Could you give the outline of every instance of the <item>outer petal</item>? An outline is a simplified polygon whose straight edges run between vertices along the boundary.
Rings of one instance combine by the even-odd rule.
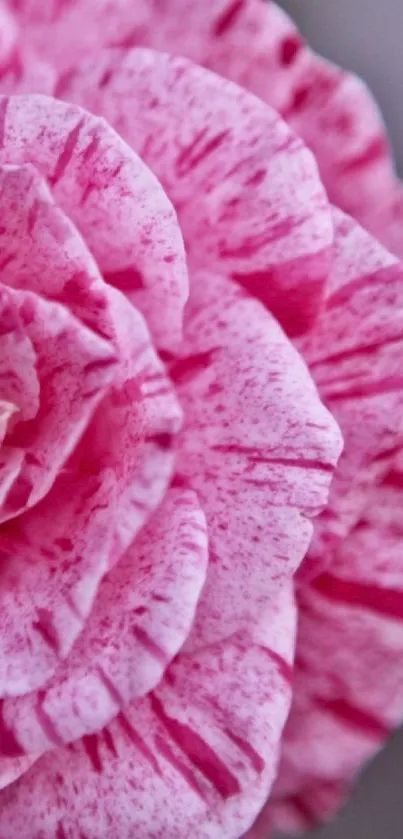
[[[1,794],[0,833],[10,839],[47,839],[54,836],[72,839],[80,835],[90,839],[185,839],[236,839],[249,825],[260,805],[275,773],[278,741],[287,710],[290,691],[286,679],[290,672],[284,660],[271,652],[279,643],[289,659],[292,643],[290,632],[294,613],[290,588],[278,592],[275,620],[266,626],[260,644],[252,644],[250,637],[240,635],[189,657],[180,655],[156,691],[144,699],[133,704],[100,734],[83,738],[69,750],[60,750],[43,757],[19,780]],[[285,627],[289,642],[284,646]]]
[[[323,505],[331,469],[340,447],[339,435],[317,396],[303,362],[263,307],[227,282],[195,275],[188,323],[187,356],[173,362],[170,371],[185,404],[189,424],[182,437],[179,481],[192,480],[199,487],[212,539],[207,589],[199,609],[204,621],[195,625],[188,645],[153,696],[131,706],[103,735],[86,737],[71,751],[42,758],[24,777],[3,794],[0,827],[11,838],[22,839],[29,823],[30,839],[40,839],[40,831],[74,837],[79,829],[88,837],[145,837],[235,839],[250,825],[272,783],[277,764],[278,744],[289,703],[295,613],[290,576],[305,550],[312,529],[300,512],[314,514]],[[239,613],[235,625],[232,597],[236,590]],[[253,562],[248,551],[253,543]]]
[[[316,538],[301,572],[305,580],[297,592],[300,614],[297,647],[294,700],[284,736],[282,763],[274,794],[247,839],[265,839],[271,827],[286,831],[301,829],[332,815],[346,794],[353,776],[403,718],[403,682],[402,678],[403,636],[400,626],[403,610],[400,513],[403,469],[401,459],[391,468],[394,453],[402,447],[403,275],[401,265],[354,223],[337,211],[335,264],[330,281],[326,308],[311,335],[300,343],[323,397],[339,421],[345,437],[345,448],[332,485],[328,509],[318,520]],[[326,572],[316,576],[325,564]]]
[[[352,215],[380,239],[391,250],[402,256],[401,220],[403,212],[403,191],[394,174],[390,148],[380,114],[369,92],[360,80],[325,61],[307,48],[293,22],[274,3],[261,0],[206,0],[202,5],[196,0],[173,0],[165,4],[144,0],[134,8],[130,0],[98,1],[96,15],[91,1],[43,3],[39,0],[12,0],[22,21],[22,31],[29,44],[33,44],[61,70],[69,70],[88,54],[89,46],[98,53],[102,46],[129,46],[144,45],[187,56],[252,91],[281,113],[314,152],[326,187],[334,203]]]
[[[43,56],[61,71],[70,69],[89,54],[95,52],[106,45],[142,43],[142,40],[156,21],[157,7],[153,0],[136,0],[136,4],[129,0],[97,0],[95,7],[91,0],[48,0],[45,4],[38,0],[6,0],[20,25],[20,37],[24,44],[33,45],[38,53]]]
[[[213,642],[266,621],[277,596],[275,583],[293,573],[305,552],[312,533],[311,518],[321,510],[326,499],[333,467],[340,450],[340,437],[334,422],[321,404],[303,362],[270,315],[259,304],[227,281],[207,274],[197,274],[192,277],[192,293],[187,315],[185,348],[182,357],[172,362],[169,370],[184,408],[185,426],[179,441],[176,483],[191,485],[198,493],[207,517],[210,541],[209,572],[188,648]]]
[[[314,320],[321,302],[329,266],[332,230],[328,204],[311,155],[270,109],[233,85],[184,60],[145,50],[109,50],[97,55],[66,79],[60,94],[105,117],[153,169],[177,209],[191,265],[225,273],[235,279],[274,312],[290,334],[301,334]]]
[[[389,452],[398,450],[403,445],[403,266],[357,224],[339,211],[334,211],[335,237],[334,259],[324,310],[310,334],[298,342],[298,347],[306,360],[323,400],[339,423],[344,437],[344,451],[333,481],[328,506],[316,524],[314,542],[310,551],[310,559],[301,570],[306,574],[317,573],[318,568],[331,561],[332,549],[357,523],[367,502],[368,492],[387,473]]]
[[[195,0],[174,0],[160,12],[158,35],[153,35],[151,25],[142,42],[189,56],[253,92],[279,111],[313,151],[331,200],[375,234],[387,247],[401,256],[403,252],[401,230],[403,207],[403,192],[394,172],[390,147],[379,110],[366,86],[357,78],[315,55],[304,42],[291,19],[273,3],[260,0],[209,0],[201,5]],[[189,32],[197,33],[191,38]]]
[[[338,552],[329,572],[318,577],[310,587],[304,587],[299,596],[301,612],[297,659],[294,706],[286,731],[279,777],[268,815],[278,828],[298,828],[332,815],[349,790],[349,785],[364,762],[374,755],[387,737],[403,720],[403,575],[401,559],[402,534],[401,515],[403,476],[403,462],[400,458],[381,486],[373,492],[369,506],[353,533]]]
[[[122,288],[144,312],[160,346],[172,346],[180,339],[183,309],[187,293],[187,280],[182,241],[173,209],[157,181],[140,160],[105,123],[76,107],[39,96],[22,97],[0,98],[0,163],[31,163],[48,179],[56,199],[80,230],[106,279],[112,284]]]
[[[115,567],[103,580],[92,611],[84,630],[67,660],[58,669],[54,677],[42,690],[21,698],[4,701],[3,720],[22,751],[38,753],[100,730],[130,701],[149,692],[159,681],[164,671],[187,637],[205,576],[207,561],[207,532],[203,514],[193,493],[185,490],[171,490],[162,507]],[[0,742],[0,752],[7,754],[7,743]]]
[[[98,268],[84,241],[66,214],[56,205],[46,182],[31,164],[19,166],[2,166],[0,170],[2,224],[0,232],[1,260],[0,267],[2,284],[10,287],[32,292],[48,300],[63,304],[82,323],[100,336],[116,343],[116,336],[119,331],[113,317],[113,292],[103,280]]]
[[[16,421],[28,421],[33,419],[38,412],[40,401],[40,388],[36,366],[37,359],[35,349],[19,311],[19,307],[15,295],[10,294],[4,286],[0,284],[0,387],[2,406],[2,415],[4,424],[2,432],[2,442],[12,428]],[[107,346],[105,341],[104,349],[107,356]],[[99,341],[98,350],[103,345]]]

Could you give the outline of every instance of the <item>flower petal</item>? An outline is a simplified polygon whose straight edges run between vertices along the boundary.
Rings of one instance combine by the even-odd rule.
[[[0,791],[13,782],[30,768],[37,758],[31,755],[29,756],[6,758],[0,757]]]
[[[29,167],[0,167],[1,208],[3,221],[0,235],[2,254],[2,374],[2,396],[15,405],[15,414],[7,438],[10,458],[13,450],[22,452],[22,459],[12,484],[2,498],[2,516],[3,520],[36,503],[48,491],[61,467],[81,435],[111,380],[117,359],[113,345],[95,335],[71,315],[66,308],[54,304],[19,286],[25,286],[22,270],[23,252],[31,249],[31,260],[25,264],[25,271],[35,289],[34,275],[37,271],[41,278],[58,271],[50,258],[46,270],[41,273],[32,243],[39,238],[39,252],[44,255],[40,246],[49,231],[46,225],[38,223],[38,208],[47,204],[37,198],[35,172]],[[42,290],[39,282],[35,290],[46,291],[46,282]],[[5,283],[18,286],[7,289]],[[65,252],[64,259],[66,265],[69,257]],[[54,345],[49,353],[49,341]],[[32,248],[26,245],[27,238]]]
[[[205,576],[207,560],[207,533],[203,514],[194,494],[186,490],[171,490],[155,516],[111,572],[103,579],[92,611],[85,628],[66,661],[58,667],[54,677],[43,690],[15,699],[5,700],[3,707],[3,719],[22,751],[38,753],[100,730],[124,707],[135,698],[144,695],[156,686],[170,661],[177,653],[188,634]],[[0,753],[8,748],[0,743]]]
[[[116,498],[116,480],[114,475],[103,473],[99,479],[92,477],[84,478],[66,470],[55,483],[47,498],[22,517],[11,520],[2,526],[1,600],[1,695],[17,695],[33,689],[49,679],[64,656],[68,653],[90,610],[99,580],[106,571],[112,546],[112,524],[110,520]]]
[[[292,21],[275,3],[257,0],[207,0],[202,5],[196,0],[173,0],[168,4],[156,4],[150,0],[136,3],[135,10],[130,0],[101,1],[97,3],[96,14],[91,0],[80,0],[74,3],[58,2],[51,11],[48,4],[18,0],[17,9],[23,36],[68,77],[90,48],[95,52],[106,46],[147,46],[186,56],[251,91],[279,111],[314,152],[327,190],[334,203],[353,216],[394,252],[402,256],[401,220],[403,213],[403,190],[394,173],[391,150],[380,113],[369,91],[359,79],[324,60],[309,49]]]
[[[0,97],[1,129],[0,164],[16,164],[31,163],[47,178],[57,201],[78,227],[107,281],[123,289],[145,314],[159,346],[171,347],[177,343],[181,335],[183,309],[187,294],[187,276],[182,242],[174,211],[158,182],[142,162],[106,124],[77,107],[40,96]]]
[[[116,341],[120,362],[113,386],[100,404],[91,423],[45,499],[29,513],[3,526],[3,554],[7,562],[2,563],[0,592],[2,599],[1,622],[2,666],[2,692],[6,695],[19,695],[40,686],[50,678],[77,638],[91,609],[98,585],[105,572],[118,560],[161,499],[170,480],[173,463],[173,442],[180,425],[181,415],[172,390],[150,344],[148,332],[140,316],[119,292],[110,288],[110,311],[118,332]],[[45,304],[56,310],[62,309],[59,304]]]
[[[74,101],[103,116],[138,152],[158,177],[177,210],[191,266],[222,272],[236,280],[271,309],[290,334],[300,334],[314,321],[321,303],[331,255],[332,227],[327,200],[312,157],[274,112],[244,91],[187,61],[147,50],[108,50],[91,59],[70,75],[63,89],[63,97]]]
[[[81,322],[112,343],[120,359],[120,373],[115,378],[115,388],[108,411],[105,401],[96,423],[106,426],[111,412],[115,430],[114,447],[118,464],[128,444],[136,460],[132,470],[130,458],[126,459],[127,487],[127,511],[121,515],[121,524],[129,516],[131,521],[130,533],[135,522],[143,521],[147,512],[157,504],[169,479],[173,454],[155,443],[155,435],[173,433],[178,425],[179,411],[163,370],[149,344],[149,336],[140,318],[123,296],[102,280],[96,265],[85,244],[72,224],[55,204],[38,173],[30,166],[6,167],[7,173],[3,179],[2,202],[5,219],[1,234],[3,283],[17,288],[31,290],[66,306]],[[138,441],[141,429],[147,440],[143,440],[140,459],[139,446],[133,447],[133,433]],[[118,430],[118,417],[127,405],[124,421]],[[143,403],[141,422],[138,412],[138,399],[140,392]],[[25,424],[21,442],[26,445],[28,430]],[[57,472],[58,462],[55,458],[50,465]],[[119,411],[116,404],[116,388],[119,388]],[[132,402],[135,395],[137,407],[133,415]],[[139,507],[135,516],[133,503],[137,500]],[[135,393],[134,380],[140,389]],[[127,389],[131,380],[132,392]],[[132,414],[130,423],[127,411]]]
[[[355,222],[336,209],[333,214],[335,227],[335,252],[324,309],[310,334],[296,344],[307,363],[324,402],[338,422],[344,436],[344,450],[333,481],[326,511],[316,522],[315,537],[307,560],[301,570],[305,577],[314,575],[331,560],[332,551],[339,541],[345,538],[360,518],[371,487],[382,479],[388,468],[388,453],[403,446],[403,377],[401,373],[403,356],[403,266]]]
[[[207,518],[210,542],[209,572],[188,648],[223,639],[235,631],[247,630],[271,611],[277,594],[274,582],[292,576],[307,548],[312,532],[310,518],[318,514],[326,501],[331,476],[340,451],[340,436],[336,425],[321,403],[304,364],[275,321],[260,304],[228,281],[200,272],[191,278],[192,293],[187,313],[185,345],[182,356],[171,362],[169,370],[184,408],[185,426],[179,441],[176,483],[190,486],[197,491]]]
[[[292,813],[297,823],[296,804],[301,803],[299,823],[293,826],[301,826],[301,812],[304,805],[313,822],[331,816],[349,790],[349,785],[361,767],[380,747],[386,738],[403,721],[403,574],[401,560],[402,529],[401,516],[403,477],[403,461],[401,457],[379,488],[374,490],[368,508],[352,534],[339,549],[329,570],[301,590],[299,598],[301,612],[296,669],[295,696],[292,713],[286,728],[281,766],[272,807],[267,808],[276,827],[282,829]]]
[[[314,542],[301,568],[297,599],[299,610],[294,698],[284,737],[282,761],[274,794],[247,839],[266,839],[270,828],[285,831],[304,829],[325,818],[330,818],[347,794],[352,778],[403,718],[403,681],[401,677],[403,650],[403,630],[399,627],[403,611],[400,516],[403,463],[399,460],[393,467],[394,452],[401,450],[403,442],[403,380],[401,374],[403,351],[403,274],[401,265],[350,218],[335,210],[335,257],[324,311],[311,333],[298,343],[325,402],[339,422],[346,443],[332,484],[328,507],[316,522]]]
[[[40,387],[40,406],[35,416],[27,421],[17,415],[14,427],[7,436],[7,445],[24,450],[24,461],[20,468],[18,476],[3,501],[0,517],[1,522],[11,518],[37,503],[50,489],[60,469],[66,461],[111,383],[117,360],[113,348],[74,320],[66,308],[47,302],[30,293],[1,287],[0,292],[0,302],[3,327],[11,308],[12,316],[26,333],[35,353],[35,361]],[[14,323],[11,327],[14,336],[15,328]]]
[[[103,338],[116,342],[117,325],[113,319],[112,290],[103,280],[98,268],[84,241],[68,217],[55,203],[46,182],[31,164],[18,166],[0,166],[2,226],[0,232],[0,243],[2,258],[0,265],[2,285],[33,292],[45,299],[63,304],[82,323]]]
[[[289,586],[278,592],[277,620],[266,626],[261,645],[242,635],[206,649],[191,657],[180,655],[170,668],[157,690],[142,700],[133,703],[102,732],[84,738],[68,750],[58,750],[43,757],[19,780],[1,794],[0,831],[10,839],[38,839],[43,834],[72,838],[80,834],[89,839],[99,839],[107,834],[109,839],[156,839],[162,835],[168,839],[206,839],[232,839],[245,831],[259,808],[276,772],[278,741],[287,711],[290,696],[289,669],[283,659],[271,652],[279,642],[288,658],[291,654],[293,614],[292,592]],[[284,628],[289,641],[284,644]]]

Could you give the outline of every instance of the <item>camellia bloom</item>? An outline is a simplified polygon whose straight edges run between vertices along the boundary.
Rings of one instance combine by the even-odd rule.
[[[377,115],[363,87],[309,52],[286,17],[272,5],[251,2],[115,2],[11,0],[1,14],[0,63],[1,290],[3,295],[2,526],[0,593],[0,835],[6,839],[133,839],[266,838],[272,827],[300,828],[334,810],[353,775],[403,716],[400,535],[398,521],[403,425],[403,276],[401,264],[342,210],[346,210],[397,253],[400,194]],[[274,105],[314,150],[325,185],[337,209],[330,206],[311,153],[267,104]],[[144,45],[190,57],[258,94],[258,98],[189,61],[139,47]],[[327,495],[340,450],[340,425],[345,448]],[[295,665],[296,586],[299,618]]]

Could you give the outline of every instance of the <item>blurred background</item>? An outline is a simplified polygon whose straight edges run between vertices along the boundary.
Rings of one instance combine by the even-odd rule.
[[[381,106],[391,138],[399,171],[403,175],[403,0],[278,0],[279,4],[292,16],[315,50],[340,65],[361,75],[369,85]],[[396,735],[386,749],[364,772],[350,801],[335,822],[310,834],[306,839],[403,839],[403,732]]]
[[[402,46],[403,24],[403,0],[276,0],[279,4],[292,16],[315,50],[336,63],[362,76],[373,92],[383,112],[394,148],[399,170],[403,175],[403,51]]]

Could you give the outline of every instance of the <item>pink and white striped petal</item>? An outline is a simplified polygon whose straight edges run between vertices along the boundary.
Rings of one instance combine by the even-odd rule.
[[[116,50],[104,51],[92,57],[67,78],[59,94],[103,116],[140,155],[156,174],[177,210],[191,267],[221,272],[236,281],[264,303],[282,323],[289,334],[301,334],[315,319],[321,304],[330,262],[333,231],[328,203],[311,154],[270,108],[234,85],[184,60],[148,50]]]
[[[159,502],[170,479],[173,455],[169,448],[169,434],[174,436],[180,421],[180,412],[171,387],[151,346],[148,332],[140,316],[120,293],[104,282],[90,252],[71,222],[55,204],[43,180],[32,166],[6,167],[3,180],[2,203],[5,219],[0,238],[2,249],[2,282],[10,286],[34,292],[62,304],[81,322],[102,337],[107,337],[120,361],[119,370],[115,371],[113,391],[95,419],[99,437],[101,425],[109,453],[114,452],[117,468],[121,469],[123,454],[125,458],[125,501],[123,497],[119,525],[127,530],[121,550],[130,542],[133,534]],[[26,423],[21,437],[24,446],[37,428],[33,422],[29,436]],[[108,434],[108,421],[115,432],[112,446]],[[161,434],[167,442],[165,449],[159,443]],[[55,471],[58,465],[56,461],[49,466]],[[95,437],[91,431],[91,448]]]
[[[389,452],[398,450],[403,444],[403,266],[355,222],[340,211],[334,209],[335,243],[334,258],[323,312],[309,334],[296,343],[307,363],[324,402],[337,420],[344,436],[344,450],[333,481],[327,508],[316,523],[315,536],[308,559],[301,570],[305,577],[314,575],[325,565],[332,562],[332,551],[339,541],[345,538],[360,518],[371,489],[387,473]]]
[[[287,662],[291,655],[294,612],[291,589],[278,589],[278,622],[267,625],[259,643],[247,635],[239,635],[205,649],[193,656],[180,655],[171,666],[156,691],[129,706],[103,732],[85,737],[68,749],[57,750],[43,757],[21,778],[1,794],[0,831],[10,839],[38,839],[43,833],[69,839],[81,834],[88,839],[99,839],[108,824],[108,839],[187,839],[190,835],[196,839],[232,839],[245,831],[261,806],[276,772],[278,744],[290,700],[290,668]],[[285,658],[275,652],[279,640]],[[286,627],[288,641],[284,646],[283,631]]]
[[[16,384],[14,373],[15,355],[7,366],[7,356],[3,356],[2,362],[7,368],[3,377],[7,398],[15,399],[17,409],[12,427],[7,434],[6,445],[23,451],[24,457],[17,477],[2,503],[0,522],[10,519],[36,504],[46,495],[74,448],[112,382],[117,366],[117,358],[113,346],[92,333],[72,317],[67,309],[44,300],[29,292],[0,287],[0,304],[3,329],[13,344],[7,348],[12,352],[15,342],[27,337],[29,348],[34,352],[35,366],[33,382],[29,378],[29,383],[36,391],[39,383],[39,391],[34,394],[39,403],[36,413],[25,413],[24,408],[30,395],[29,388],[22,395],[21,417],[18,411],[18,393],[8,392],[7,383]],[[24,380],[31,371],[22,369],[18,390],[24,386]],[[24,362],[23,356],[19,361],[20,365]]]
[[[112,387],[102,401],[75,451],[67,461],[47,497],[30,512],[3,527],[3,562],[1,596],[5,605],[1,612],[2,674],[2,695],[18,695],[39,687],[53,675],[61,660],[66,657],[90,613],[100,580],[121,556],[163,496],[171,476],[174,456],[173,443],[180,424],[181,414],[161,364],[157,359],[149,341],[149,335],[141,317],[118,291],[110,289],[110,309],[113,321],[118,327],[117,345],[120,360]],[[68,312],[57,304],[45,304],[53,310]],[[91,340],[105,343],[90,332]]]
[[[403,461],[401,456],[378,489],[373,490],[370,503],[358,525],[336,554],[331,568],[299,592],[300,617],[295,678],[294,704],[286,727],[279,775],[269,812],[276,827],[283,829],[300,802],[300,821],[302,806],[313,822],[332,815],[349,791],[349,787],[362,765],[374,755],[389,735],[403,721],[403,576],[401,560],[402,529],[401,516],[403,477]]]
[[[45,4],[38,0],[6,0],[20,26],[20,39],[25,46],[33,46],[38,54],[44,57],[60,72],[67,71],[74,67],[90,53],[94,53],[104,46],[125,45],[135,45],[151,35],[157,9],[154,0],[120,0],[97,0],[95,7],[91,0],[48,0]]]
[[[174,0],[164,5],[145,0],[134,7],[130,0],[97,3],[96,15],[91,0],[44,4],[37,0],[19,0],[10,4],[16,9],[24,38],[68,78],[80,61],[85,59],[89,51],[99,53],[102,47],[114,46],[133,47],[141,45],[185,56],[246,88],[279,111],[314,152],[327,190],[334,203],[353,216],[395,253],[402,255],[401,221],[403,213],[403,192],[393,170],[391,150],[379,110],[366,86],[356,77],[339,69],[311,51],[291,20],[275,3],[258,0],[207,0],[201,5],[197,0]]]
[[[30,163],[19,166],[6,165],[0,167],[2,224],[0,232],[1,261],[0,266],[1,284],[34,293],[50,301],[62,304],[82,323],[100,336],[116,344],[116,336],[119,331],[113,309],[114,297],[110,286],[104,282],[95,261],[83,239],[71,221],[55,202],[45,180]]]
[[[260,304],[227,280],[204,273],[196,273],[191,279],[192,292],[187,313],[185,346],[182,355],[171,362],[168,369],[184,409],[185,425],[179,439],[176,484],[190,486],[197,491],[207,518],[210,543],[209,571],[188,645],[191,650],[267,621],[277,597],[277,584],[293,575],[306,551],[312,534],[311,518],[319,513],[326,502],[330,480],[341,449],[340,434],[335,422],[320,402],[315,387],[301,358],[275,321]]]
[[[195,495],[187,490],[170,490],[162,506],[116,566],[103,580],[86,626],[66,661],[60,665],[51,681],[41,690],[22,697],[5,700],[2,711],[4,723],[23,753],[39,753],[100,730],[123,708],[135,698],[143,696],[157,685],[172,658],[176,655],[188,635],[206,573],[207,559],[207,531],[204,517]],[[6,738],[0,744],[0,754],[8,756]]]
[[[162,188],[150,171],[107,124],[77,107],[44,97],[35,96],[0,97],[1,135],[0,164],[18,164],[31,163],[48,180],[56,200],[79,229],[105,278],[110,284],[122,289],[145,314],[158,345],[167,348],[176,345],[181,336],[183,311],[187,295],[187,276],[182,240],[174,211]]]
[[[403,191],[394,171],[391,149],[380,112],[370,92],[361,80],[326,61],[311,50],[289,16],[270,0],[207,0],[203,5],[194,0],[173,0],[161,11],[158,25],[150,26],[141,43],[190,57],[254,93],[277,110],[314,153],[325,186],[332,202],[351,215],[399,256],[403,255],[401,228],[403,212]]]

